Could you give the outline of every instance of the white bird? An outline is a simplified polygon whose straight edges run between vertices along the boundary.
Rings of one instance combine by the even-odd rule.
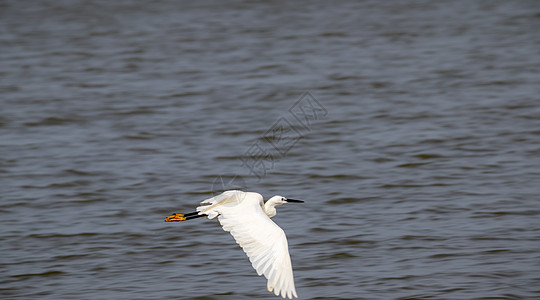
[[[288,203],[302,203],[302,200],[289,199],[281,196],[273,196],[265,202],[260,194],[252,192],[246,192],[235,190],[230,190],[216,196],[202,201],[196,212],[185,214],[175,214],[166,218],[165,222],[183,221],[201,217],[212,219],[217,217],[224,230],[229,232],[247,255],[258,275],[263,275],[268,279],[267,288],[269,292],[273,291],[276,296],[280,295],[284,298],[298,297],[295,288],[292,268],[286,236],[283,230],[269,218],[276,215],[276,206]]]

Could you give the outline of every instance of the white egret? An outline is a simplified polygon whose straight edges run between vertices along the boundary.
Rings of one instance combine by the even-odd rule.
[[[165,222],[183,221],[201,217],[212,219],[217,217],[224,230],[229,232],[247,255],[258,275],[263,275],[268,279],[267,286],[268,291],[286,298],[298,297],[295,288],[292,268],[286,236],[283,230],[269,218],[276,215],[276,206],[295,202],[300,203],[304,201],[291,199],[280,196],[273,196],[265,202],[260,194],[235,190],[230,190],[216,196],[202,201],[196,212],[185,214],[175,214],[166,218]]]

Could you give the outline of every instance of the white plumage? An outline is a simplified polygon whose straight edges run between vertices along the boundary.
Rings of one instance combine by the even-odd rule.
[[[197,207],[197,213],[182,215],[177,214],[166,219],[166,221],[180,221],[206,215],[210,219],[217,217],[224,230],[230,232],[231,234],[247,255],[258,275],[263,275],[268,279],[267,290],[285,298],[297,297],[294,282],[293,273],[286,236],[283,230],[270,219],[276,214],[275,206],[291,202],[304,202],[299,200],[289,199],[279,196],[274,196],[264,203],[261,195],[257,193],[231,190],[201,202],[201,206]]]

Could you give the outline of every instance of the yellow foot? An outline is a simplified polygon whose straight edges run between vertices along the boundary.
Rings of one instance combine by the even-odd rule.
[[[186,219],[183,214],[174,214],[174,215],[166,217],[165,220],[165,222],[172,222],[185,221]]]

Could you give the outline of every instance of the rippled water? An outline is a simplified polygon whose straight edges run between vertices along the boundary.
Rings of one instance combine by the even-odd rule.
[[[189,212],[201,201],[224,187],[216,178],[224,177],[225,188],[238,184],[267,197],[277,194],[306,200],[305,204],[279,207],[275,220],[288,235],[298,294],[303,299],[531,299],[540,297],[540,35],[540,5],[536,2],[479,1],[321,2],[260,3],[256,2],[92,1],[3,1],[0,5],[0,229],[0,296],[4,299],[277,299],[265,290],[266,281],[255,273],[244,254],[215,221],[198,220],[182,223],[163,223],[163,218],[173,212]],[[296,119],[295,106],[307,90],[322,105],[312,119]],[[277,145],[273,135],[280,124],[286,124],[286,143]],[[258,162],[258,169],[249,170],[250,160]]]

